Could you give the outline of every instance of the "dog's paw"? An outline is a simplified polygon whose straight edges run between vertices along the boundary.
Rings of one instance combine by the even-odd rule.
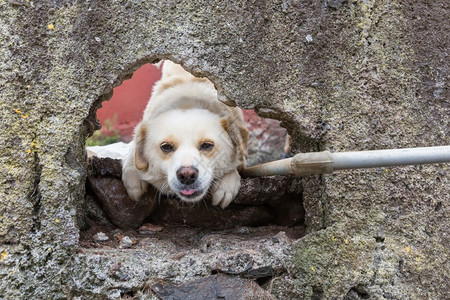
[[[136,201],[138,201],[143,195],[147,190],[147,183],[141,180],[139,176],[135,171],[131,170],[127,170],[124,168],[122,175],[122,180],[127,192],[128,196],[132,199]]]
[[[212,203],[215,207],[220,204],[221,208],[223,209],[229,205],[234,199],[238,193],[240,188],[240,176],[236,170],[231,172],[224,175],[218,185],[213,191]]]

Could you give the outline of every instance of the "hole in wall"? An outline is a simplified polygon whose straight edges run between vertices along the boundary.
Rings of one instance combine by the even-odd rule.
[[[209,198],[193,204],[182,202],[176,198],[157,193],[150,196],[157,199],[155,207],[150,208],[144,201],[138,205],[128,197],[121,181],[121,165],[118,159],[128,151],[126,144],[131,141],[133,129],[140,121],[154,84],[161,76],[161,66],[146,64],[134,72],[133,76],[114,89],[113,97],[108,101],[95,105],[93,109],[102,125],[87,141],[88,164],[87,169],[88,179],[86,185],[86,225],[81,234],[81,245],[85,247],[138,247],[140,239],[149,235],[162,239],[169,239],[184,247],[194,247],[200,238],[212,232],[239,235],[249,239],[284,231],[292,238],[296,239],[305,235],[305,211],[303,205],[303,193],[301,179],[286,177],[277,177],[257,178],[241,180],[241,189],[235,200],[225,209],[212,206]],[[244,120],[250,136],[248,163],[252,165],[288,157],[290,152],[287,133],[278,120],[259,117],[253,110],[244,110]],[[119,142],[116,148],[104,145]],[[124,245],[125,237],[129,238],[129,245]]]

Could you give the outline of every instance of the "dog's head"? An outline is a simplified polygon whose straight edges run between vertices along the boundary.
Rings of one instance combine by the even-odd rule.
[[[136,130],[135,143],[135,165],[143,174],[142,178],[149,181],[164,193],[176,194],[182,201],[195,202],[203,198],[214,181],[242,164],[242,139],[238,138],[239,132],[234,132],[231,128],[229,119],[216,115],[205,109],[178,109],[168,111],[151,120],[141,123]]]

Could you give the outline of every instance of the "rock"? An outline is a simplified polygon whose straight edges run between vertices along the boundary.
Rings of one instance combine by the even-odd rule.
[[[301,180],[297,178],[286,176],[269,176],[271,177],[255,178],[247,178],[241,180],[241,187],[239,193],[233,203],[249,205],[260,205],[267,204],[274,206],[284,202],[286,198],[290,198],[295,194],[299,200],[301,200],[302,188]]]
[[[250,233],[250,229],[247,227],[238,227],[237,232],[241,234],[248,234]]]
[[[249,132],[249,142],[247,163],[251,165],[281,159],[283,155],[283,150],[285,145],[285,141],[287,133],[286,129],[280,126],[280,121],[267,118],[262,118],[250,110],[244,110],[244,119]]]
[[[155,225],[148,223],[146,223],[139,227],[139,230],[138,230],[140,234],[154,234],[155,232],[159,232],[163,230],[163,227],[161,226]]]
[[[87,169],[89,178],[108,177],[120,179],[121,178],[122,170],[121,160],[117,159],[110,158],[108,157],[104,158],[93,156],[88,159],[88,165]]]
[[[155,206],[155,210],[149,218],[152,223],[158,223],[165,222],[183,224],[198,227],[218,230],[232,228],[236,226],[255,226],[268,224],[273,220],[273,216],[269,210],[263,206],[241,206],[232,204],[225,209],[218,208],[211,205],[206,201],[193,204],[182,203],[179,199],[169,199],[163,200]]]
[[[366,299],[370,299],[370,295],[366,292],[368,291],[363,291],[362,292],[361,287],[355,287],[351,289],[350,289],[348,293],[346,295],[343,300],[355,300]],[[391,297],[388,292],[382,296],[386,299],[392,299],[392,295]]]
[[[152,213],[155,207],[156,201],[156,193],[151,190],[139,201],[135,201],[128,197],[125,187],[120,179],[108,178],[89,178],[90,183],[95,194],[98,198],[102,205],[104,210],[113,224],[121,228],[138,228],[143,223],[144,219]]]
[[[99,242],[104,242],[109,240],[109,238],[106,234],[102,232],[99,232],[93,236],[94,241]]]
[[[85,201],[86,207],[86,216],[87,222],[89,226],[98,225],[109,225],[111,224],[105,212],[100,206],[97,201],[95,197],[91,195],[86,195]]]
[[[133,245],[133,241],[127,236],[124,236],[120,241],[119,248],[123,249],[124,248],[129,248]]]
[[[109,158],[103,158],[94,156],[88,159],[88,174],[89,184],[88,189],[91,188],[93,193],[101,204],[104,210],[113,224],[123,229],[130,228],[138,228],[146,217],[153,211],[156,200],[156,190],[149,186],[149,190],[140,201],[135,201],[128,197],[125,187],[123,185],[121,178],[122,171],[121,160]],[[101,219],[97,212],[93,219]],[[90,205],[92,206],[92,200],[89,198]]]
[[[184,299],[186,300],[209,299],[234,299],[251,300],[255,299],[264,300],[271,300],[275,299],[266,291],[257,285],[254,281],[233,276],[221,274],[217,274],[176,286],[177,285],[159,283],[151,286],[152,291],[162,300]]]
[[[258,268],[248,270],[245,275],[245,277],[252,279],[266,278],[270,278],[275,276],[276,274],[275,270],[270,266],[266,266]]]

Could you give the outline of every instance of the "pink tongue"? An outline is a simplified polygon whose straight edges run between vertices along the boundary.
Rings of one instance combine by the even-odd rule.
[[[195,190],[191,189],[187,190],[182,190],[181,193],[185,195],[191,195],[195,193]]]

